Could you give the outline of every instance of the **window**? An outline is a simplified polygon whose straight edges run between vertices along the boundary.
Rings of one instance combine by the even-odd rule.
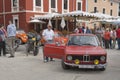
[[[98,12],[97,11],[97,7],[94,7],[94,13]]]
[[[76,5],[76,10],[81,10],[82,12],[82,0],[77,0]]]
[[[43,11],[43,0],[34,0],[36,1],[33,0],[34,2],[33,1],[34,5],[34,11]]]
[[[19,0],[11,0],[12,4],[12,11],[14,12],[15,11],[19,11]]]
[[[69,12],[69,0],[62,0],[62,13],[64,13]]]
[[[68,5],[68,1],[66,0],[64,0],[64,9],[65,9],[69,8],[67,7]]]
[[[56,0],[51,0],[51,8],[55,8]]]
[[[70,12],[69,11],[69,1],[71,0],[62,0],[62,13]]]
[[[103,14],[105,14],[105,8],[103,8]]]
[[[112,12],[114,11],[110,10],[110,14],[112,17]]]
[[[36,0],[35,5],[41,7],[41,0]]]
[[[78,10],[81,10],[81,2],[78,2]]]
[[[15,25],[18,30],[19,28],[19,16],[17,15],[13,15],[13,22]]]
[[[13,7],[17,7],[17,2],[18,4],[17,0],[13,0]]]
[[[57,0],[49,0],[49,10],[50,14],[52,12],[57,12]]]
[[[112,1],[111,3],[110,3],[112,7],[113,5]]]
[[[94,0],[95,3],[97,3],[97,0]]]

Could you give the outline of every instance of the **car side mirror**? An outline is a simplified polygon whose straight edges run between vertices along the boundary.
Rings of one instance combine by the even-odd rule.
[[[60,42],[55,42],[56,46],[60,46],[61,45]]]

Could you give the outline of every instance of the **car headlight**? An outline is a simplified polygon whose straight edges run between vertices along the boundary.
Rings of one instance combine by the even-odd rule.
[[[101,61],[105,61],[105,56],[101,56],[100,59]]]
[[[67,60],[72,60],[72,56],[67,56]]]

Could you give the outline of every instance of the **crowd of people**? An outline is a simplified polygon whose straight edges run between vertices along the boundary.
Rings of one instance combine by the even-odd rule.
[[[116,43],[118,46],[118,48],[116,49],[120,50],[120,25],[118,28],[114,27],[113,28],[109,27],[105,28],[101,27],[94,27],[94,29],[92,30],[87,27],[76,27],[74,31],[74,33],[85,33],[88,34],[86,33],[95,34],[97,36],[100,42],[101,46],[102,46],[106,49],[115,49]]]

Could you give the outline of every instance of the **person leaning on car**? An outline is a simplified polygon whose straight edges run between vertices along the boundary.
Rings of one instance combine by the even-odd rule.
[[[8,36],[7,41],[6,41],[11,51],[10,50],[10,54],[9,58],[13,58],[15,53],[14,47],[15,43],[16,30],[16,26],[11,22],[13,21],[9,21],[9,25],[7,26],[7,30]]]
[[[43,30],[42,36],[46,42],[44,43],[47,44],[48,43],[52,43],[54,38],[54,34],[55,36],[53,29],[52,31],[52,26],[48,25],[47,28],[48,29]],[[48,62],[48,57],[45,57],[45,60],[43,61]],[[50,58],[51,61],[54,59]]]

